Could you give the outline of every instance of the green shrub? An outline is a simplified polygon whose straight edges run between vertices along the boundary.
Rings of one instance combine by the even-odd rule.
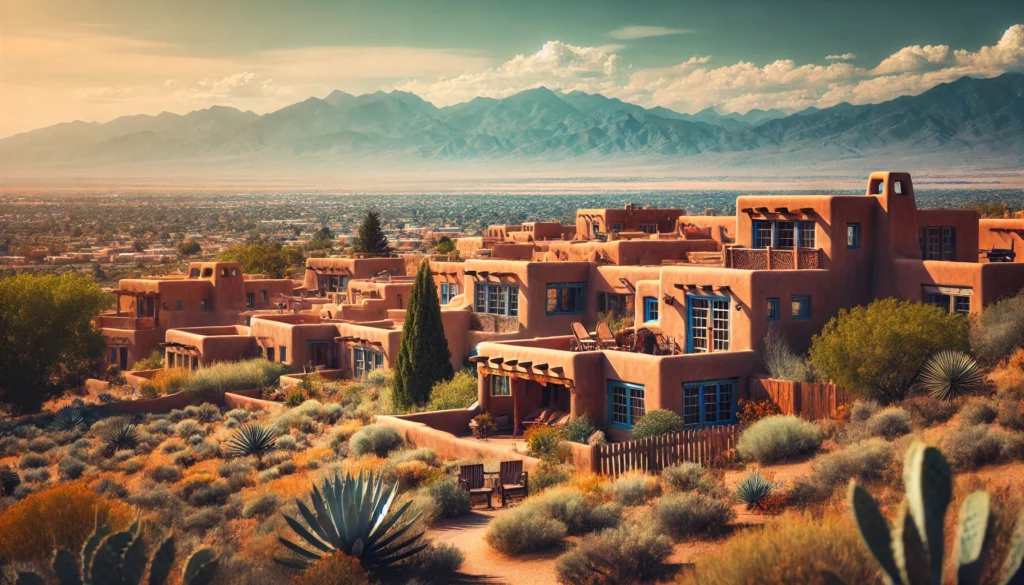
[[[685,425],[681,416],[674,412],[662,409],[656,409],[647,412],[636,422],[632,430],[632,435],[634,439],[650,437],[674,433],[684,430]]]
[[[485,539],[490,546],[502,553],[513,556],[533,552],[541,551],[562,545],[567,533],[567,529],[565,525],[557,520],[537,515],[518,514],[514,512],[503,517],[497,518],[490,523]]]
[[[87,466],[84,462],[70,455],[62,458],[58,465],[58,472],[61,478],[69,480],[73,480],[82,476]]]
[[[929,356],[943,350],[968,351],[967,319],[931,305],[888,298],[874,301],[870,305],[841,310],[812,341],[809,360],[821,377],[863,396],[875,397],[887,402],[905,398]]]
[[[29,441],[27,447],[29,451],[37,453],[45,453],[57,447],[57,444],[51,438],[44,436],[40,436]]]
[[[990,305],[973,321],[970,331],[970,343],[974,354],[985,364],[993,365],[1011,355],[1016,349],[1024,347],[1024,294],[1018,292],[1016,296],[1004,299]]]
[[[663,469],[661,474],[663,481],[675,489],[681,491],[685,491],[698,490],[705,485],[710,480],[707,468],[697,463],[685,462],[677,465],[667,467]]]
[[[243,518],[264,517],[269,515],[276,511],[279,506],[279,499],[277,495],[272,492],[262,492],[244,504],[242,508],[241,514]]]
[[[609,504],[594,505],[577,489],[563,487],[548,490],[539,495],[528,498],[513,512],[517,514],[534,515],[557,520],[566,526],[567,535],[580,535],[595,531],[618,526],[621,520],[621,507]]]
[[[728,501],[694,492],[687,493],[671,493],[662,497],[651,508],[653,516],[657,521],[661,531],[670,535],[677,540],[681,540],[702,534],[714,534],[722,532],[728,524],[734,520],[736,515]]]
[[[455,517],[470,513],[471,502],[469,493],[461,487],[455,478],[447,478],[427,485],[426,491],[438,508],[441,517]]]
[[[411,461],[420,461],[432,467],[436,467],[441,464],[436,452],[428,448],[416,448],[397,451],[392,452],[388,457],[388,465],[392,466]]]
[[[876,401],[868,399],[869,400],[857,400],[850,406],[850,422],[865,422],[873,415],[880,410],[880,405]]]
[[[561,435],[559,430],[553,427],[540,425],[531,427],[525,432],[524,437],[527,444],[530,456],[541,458],[548,456],[553,455],[557,452],[559,442],[561,441]]]
[[[651,527],[627,526],[585,536],[577,546],[557,559],[556,568],[558,582],[567,585],[617,585],[642,582],[653,582],[665,571],[667,560],[673,549],[670,541],[666,537],[656,533]]]
[[[151,469],[148,473],[149,478],[158,483],[174,483],[182,479],[183,473],[179,468],[173,465],[163,465]]]
[[[976,425],[962,426],[955,430],[946,434],[943,441],[942,452],[956,469],[971,469],[1000,461],[1000,443],[997,437],[991,434],[987,425]]]
[[[358,457],[364,455],[373,454],[379,457],[387,457],[390,452],[401,447],[403,443],[402,435],[393,426],[382,424],[374,424],[363,427],[353,435],[349,441],[350,453]]]
[[[957,403],[938,399],[925,395],[919,395],[907,399],[901,402],[900,406],[910,414],[913,426],[917,428],[927,428],[947,421],[955,415],[959,407]]]
[[[777,486],[777,484],[767,479],[761,474],[759,470],[754,471],[746,474],[736,487],[736,495],[737,499],[746,505],[747,510],[752,510],[760,506],[763,501],[770,496]]]
[[[864,423],[867,434],[873,437],[883,437],[889,440],[910,433],[912,429],[911,422],[911,415],[900,407],[889,407],[876,413]]]
[[[222,362],[195,371],[187,381],[186,390],[196,402],[218,402],[225,392],[276,386],[281,375],[285,373],[286,365],[261,358],[237,362]]]
[[[23,455],[19,461],[18,467],[21,469],[32,469],[50,466],[50,459],[44,455],[31,452]]]
[[[804,382],[811,381],[813,377],[810,367],[805,359],[792,352],[785,334],[782,329],[772,324],[769,328],[764,341],[764,348],[762,354],[762,358],[768,371],[773,379],[800,381]]]
[[[542,491],[552,486],[567,482],[569,481],[572,466],[562,465],[543,460],[534,473],[530,475],[529,488],[531,494]]]
[[[616,502],[625,506],[632,506],[641,505],[661,494],[661,485],[655,476],[639,473],[621,475],[611,484],[611,489],[615,495]]]
[[[1020,431],[1024,430],[1024,402],[1011,398],[1004,398],[999,401],[998,408],[997,419],[998,423],[1004,427],[1015,430]]]
[[[864,482],[869,482],[882,479],[884,474],[891,464],[894,452],[893,445],[881,438],[873,438],[849,446],[841,450],[817,456],[812,462],[812,471],[810,476],[797,480],[789,494],[789,499],[795,503],[807,503],[826,500],[840,487],[846,488],[852,478]]]
[[[425,410],[431,411],[470,408],[478,399],[478,380],[476,375],[472,370],[464,369],[457,372],[451,380],[441,381],[435,384],[430,391],[430,399]]]
[[[968,400],[961,408],[960,413],[960,425],[971,426],[985,424],[990,424],[996,420],[998,413],[996,409],[996,405],[990,399],[984,398],[976,398]]]
[[[742,432],[736,446],[737,453],[745,460],[754,460],[763,464],[772,463],[812,452],[820,446],[823,440],[822,430],[815,425],[793,416],[773,416],[758,421]]]
[[[464,562],[465,558],[461,550],[452,544],[447,543],[437,544],[431,543],[422,551],[411,558],[408,562],[408,570],[424,579],[429,583],[439,585],[460,582],[456,574]],[[414,578],[410,583],[418,581]]]
[[[593,421],[587,416],[579,416],[581,417],[571,418],[561,429],[561,435],[564,440],[582,444],[587,444],[590,437],[599,430]]]

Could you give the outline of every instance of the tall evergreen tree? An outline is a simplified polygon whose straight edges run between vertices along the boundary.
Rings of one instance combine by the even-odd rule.
[[[428,260],[424,260],[418,270],[407,307],[400,348],[396,361],[393,391],[394,403],[404,410],[413,405],[423,405],[429,401],[431,389],[437,382],[450,379],[455,375],[451,364],[451,355],[444,332],[437,289],[433,281]]]
[[[367,212],[358,230],[358,235],[354,245],[355,252],[362,253],[380,255],[387,255],[389,251],[387,238],[383,231],[379,214],[375,209],[371,208]]]

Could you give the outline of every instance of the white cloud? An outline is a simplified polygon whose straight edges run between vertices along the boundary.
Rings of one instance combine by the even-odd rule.
[[[914,45],[903,48],[885,59],[874,69],[873,73],[881,75],[886,74],[915,72],[939,66],[945,62],[949,55],[949,47],[945,45],[927,46]]]
[[[691,31],[684,29],[680,29],[658,26],[628,26],[610,31],[610,36],[616,39],[623,40],[632,40],[653,37],[690,33]]]
[[[852,53],[845,53],[841,54],[826,55],[825,59],[831,61],[850,61],[856,59],[856,55]]]

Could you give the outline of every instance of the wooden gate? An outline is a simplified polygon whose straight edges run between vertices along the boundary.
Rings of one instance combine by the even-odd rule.
[[[691,462],[705,465],[734,447],[737,435],[737,426],[730,425],[683,431],[676,433],[603,445],[597,448],[598,468],[599,472],[606,475],[617,476],[626,472],[635,470],[658,473],[664,468],[684,462]]]

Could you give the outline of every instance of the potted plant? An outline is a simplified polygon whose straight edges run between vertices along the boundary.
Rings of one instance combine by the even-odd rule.
[[[474,438],[486,440],[489,436],[497,431],[497,426],[489,413],[483,412],[472,419],[469,425],[472,431]]]

